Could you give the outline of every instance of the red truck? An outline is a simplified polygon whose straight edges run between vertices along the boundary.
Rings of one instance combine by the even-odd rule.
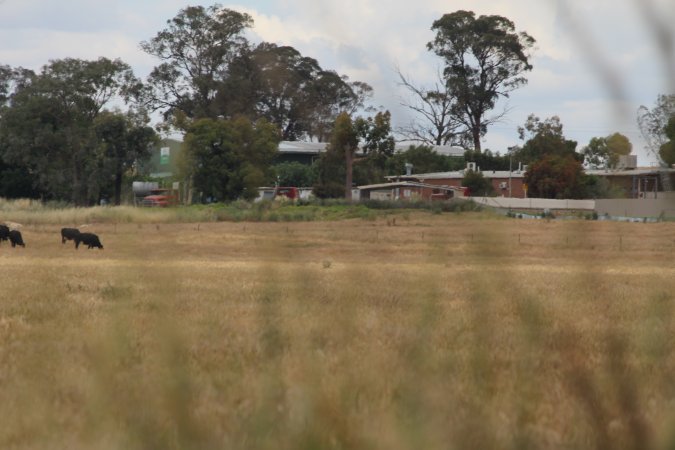
[[[163,207],[174,206],[178,204],[178,197],[175,192],[169,189],[154,189],[150,191],[150,195],[143,197],[141,202],[141,206],[154,207]]]
[[[286,198],[294,201],[300,199],[300,190],[296,187],[271,187],[267,188],[259,188],[259,195],[256,201],[267,200],[271,200],[283,198]]]
[[[299,192],[297,187],[276,187],[274,195],[276,199],[276,197],[285,197],[292,200],[297,200],[299,197]]]

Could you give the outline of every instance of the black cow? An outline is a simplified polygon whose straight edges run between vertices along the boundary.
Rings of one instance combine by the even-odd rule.
[[[9,232],[9,239],[11,243],[11,246],[14,247],[17,245],[24,247],[25,247],[25,243],[23,241],[20,231],[16,230],[12,230],[10,231]]]
[[[100,241],[97,235],[92,233],[81,233],[76,237],[74,238],[75,244],[76,249],[79,248],[80,243],[87,245],[87,248],[90,249],[94,247],[101,249],[103,249],[103,246]]]
[[[62,244],[63,244],[68,240],[73,240],[78,236],[80,235],[80,231],[78,229],[74,228],[62,228],[61,230]]]
[[[0,225],[0,242],[2,241],[6,241],[9,239],[9,235],[10,231],[7,225]]]

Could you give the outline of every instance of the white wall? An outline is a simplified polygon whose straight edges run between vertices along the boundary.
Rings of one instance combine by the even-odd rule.
[[[662,215],[666,217],[675,217],[675,199],[671,195],[670,198],[644,199],[606,199],[596,200],[596,210],[599,215],[603,215],[633,217],[658,217]]]
[[[541,210],[545,209],[556,210],[564,209],[596,211],[600,215],[627,217],[658,217],[662,215],[666,217],[675,217],[675,196],[668,193],[659,193],[659,198],[653,199],[609,199],[587,200],[559,200],[530,198],[526,199],[495,197],[471,197],[476,203],[498,208],[527,209],[536,209]]]
[[[527,198],[523,199],[519,198],[499,197],[471,197],[472,200],[479,204],[500,208],[527,209],[562,209],[585,210],[593,211],[595,207],[595,200],[561,200],[549,199]]]

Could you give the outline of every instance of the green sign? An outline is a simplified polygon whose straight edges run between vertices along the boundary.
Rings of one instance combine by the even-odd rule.
[[[165,164],[169,164],[170,152],[170,148],[168,147],[164,147],[160,149],[160,164],[165,165]]]

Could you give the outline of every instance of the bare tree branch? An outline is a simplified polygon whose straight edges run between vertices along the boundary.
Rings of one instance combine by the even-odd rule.
[[[400,80],[399,85],[404,87],[410,94],[409,99],[401,99],[401,105],[411,110],[421,117],[421,121],[413,121],[408,125],[401,127],[397,130],[405,139],[417,141],[433,145],[457,145],[463,142],[468,129],[454,113],[455,107],[455,101],[446,90],[441,72],[437,71],[437,80],[431,89],[417,86],[401,72],[400,68],[395,68]]]

